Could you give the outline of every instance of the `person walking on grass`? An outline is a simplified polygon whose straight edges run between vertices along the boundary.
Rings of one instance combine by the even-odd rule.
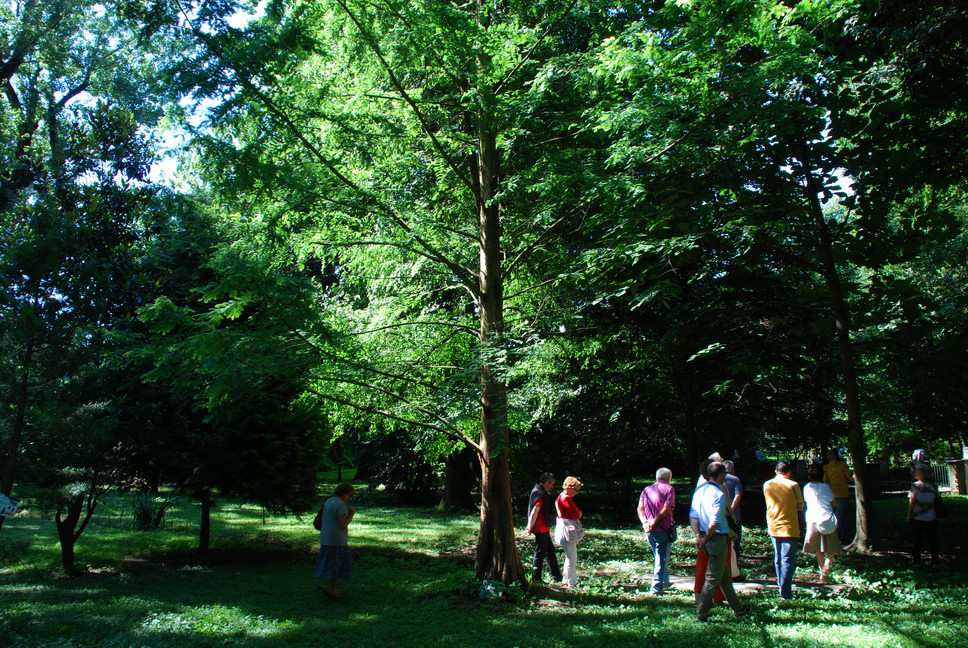
[[[823,470],[819,464],[812,464],[807,471],[809,483],[804,486],[803,495],[806,507],[805,521],[807,528],[803,549],[804,553],[815,555],[823,584],[828,582],[834,558],[841,553],[842,546],[837,533],[838,521],[833,509],[836,499],[830,486],[822,482]]]
[[[582,487],[582,483],[575,477],[569,476],[563,481],[563,490],[555,502],[556,513],[558,517],[556,526],[555,539],[562,547],[565,555],[562,585],[569,588],[575,587],[577,583],[577,546],[584,537],[584,531],[580,521],[582,513],[574,501],[574,497]]]
[[[708,564],[708,555],[702,548],[698,546],[693,589],[698,596],[703,587]],[[713,458],[719,455],[715,452],[711,457],[700,463],[700,475],[696,489],[708,482],[708,467],[717,460]],[[740,575],[736,559],[736,554],[731,545],[727,561],[730,577]],[[698,514],[694,507],[690,507],[689,516],[690,525],[694,533],[700,533]],[[729,506],[729,499],[724,482],[721,486],[727,503],[726,515],[728,524],[733,521],[732,512]],[[719,604],[726,600],[721,587],[714,592],[713,604]],[[736,537],[734,532],[730,537]]]
[[[531,491],[528,508],[528,519],[526,531],[535,535],[535,551],[533,561],[533,582],[541,582],[543,565],[546,560],[554,582],[562,582],[562,577],[550,531],[556,524],[556,516],[555,499],[550,493],[555,483],[555,479],[552,473],[541,473],[538,482]]]
[[[328,598],[335,600],[339,598],[337,583],[340,578],[347,579],[351,577],[353,560],[351,551],[348,545],[348,527],[354,516],[356,509],[346,505],[354,493],[354,487],[349,482],[343,482],[335,488],[334,495],[325,502],[322,509],[320,535],[320,550],[315,569],[314,576],[324,581],[319,587]]]
[[[713,462],[707,468],[708,480],[697,488],[694,494],[691,508],[695,513],[698,524],[697,545],[708,557],[704,583],[702,589],[696,596],[696,622],[708,622],[709,613],[716,590],[721,588],[727,601],[737,618],[747,617],[751,610],[749,606],[742,605],[734,590],[729,573],[728,560],[731,537],[727,516],[727,497],[723,487],[725,481],[726,467],[720,462]]]
[[[939,561],[939,550],[937,529],[938,525],[935,507],[935,499],[938,494],[937,486],[933,483],[930,466],[923,463],[916,463],[914,469],[915,480],[909,493],[909,503],[907,518],[911,528],[913,541],[912,558],[915,565],[921,565],[923,538],[927,537],[932,565],[937,565]]]
[[[768,533],[771,537],[775,556],[774,562],[777,584],[781,598],[793,599],[792,586],[795,569],[795,559],[801,534],[799,523],[799,512],[804,510],[804,502],[800,486],[790,478],[792,468],[788,462],[781,461],[777,464],[774,478],[764,483],[763,487],[767,509]]]
[[[675,491],[671,484],[672,472],[664,467],[657,470],[655,483],[643,489],[637,509],[638,517],[646,534],[653,553],[654,565],[651,593],[660,596],[670,584],[668,562],[670,548],[676,537],[674,521]]]
[[[828,463],[823,466],[823,482],[829,485],[836,499],[834,511],[837,518],[837,534],[842,545],[848,544],[851,525],[849,517],[850,507],[850,492],[848,484],[853,481],[853,474],[837,449],[832,448],[827,453]]]

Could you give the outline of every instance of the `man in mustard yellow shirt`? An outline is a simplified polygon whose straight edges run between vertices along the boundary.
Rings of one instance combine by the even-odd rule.
[[[764,493],[767,509],[768,532],[773,542],[775,557],[774,564],[780,596],[785,599],[792,599],[792,583],[795,570],[795,557],[798,550],[801,534],[799,522],[799,512],[804,509],[804,502],[800,486],[790,478],[791,468],[789,462],[779,461],[776,468],[776,477],[764,483]]]

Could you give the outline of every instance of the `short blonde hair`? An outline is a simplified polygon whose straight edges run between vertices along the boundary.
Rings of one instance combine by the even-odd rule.
[[[579,491],[582,487],[582,483],[575,477],[570,476],[565,478],[562,487],[566,489],[569,488],[573,488]]]

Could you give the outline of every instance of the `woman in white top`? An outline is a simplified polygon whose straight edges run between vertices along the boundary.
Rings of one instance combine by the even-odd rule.
[[[935,497],[938,492],[932,481],[930,466],[920,463],[915,466],[914,472],[916,480],[913,484],[909,494],[909,507],[907,517],[912,529],[913,539],[913,549],[912,554],[913,562],[917,565],[921,565],[922,542],[923,536],[927,536],[932,564],[938,564],[939,560],[937,529],[937,516],[934,505]]]
[[[807,471],[809,482],[803,489],[803,495],[806,506],[805,520],[808,527],[803,549],[804,553],[815,553],[823,584],[828,581],[834,558],[842,552],[842,546],[837,533],[837,519],[833,510],[836,499],[830,486],[822,482],[824,472],[819,464],[812,464]]]

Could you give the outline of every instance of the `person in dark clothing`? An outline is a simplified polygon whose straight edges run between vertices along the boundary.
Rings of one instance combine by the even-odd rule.
[[[529,498],[527,531],[534,534],[536,545],[533,563],[533,579],[536,583],[542,580],[543,563],[547,560],[549,570],[554,581],[561,582],[562,576],[550,532],[556,525],[556,511],[554,498],[550,492],[555,483],[555,477],[550,473],[542,473],[537,484],[533,488]]]

